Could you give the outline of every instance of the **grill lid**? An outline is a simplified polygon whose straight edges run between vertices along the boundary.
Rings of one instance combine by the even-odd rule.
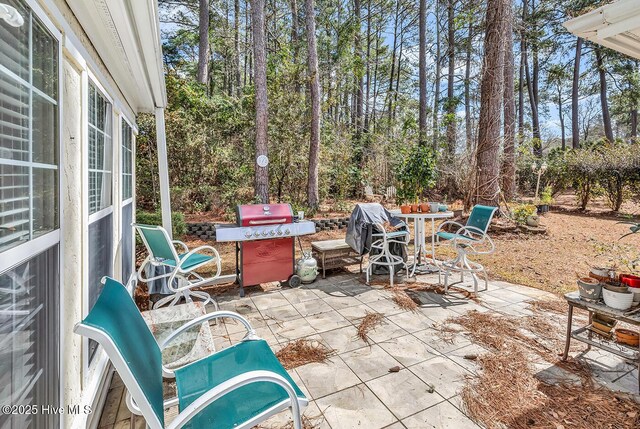
[[[291,223],[293,222],[293,212],[291,206],[288,204],[256,204],[252,205],[237,205],[237,226],[253,226],[274,224]]]

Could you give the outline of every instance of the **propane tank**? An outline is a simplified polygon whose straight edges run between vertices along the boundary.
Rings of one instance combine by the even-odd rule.
[[[316,259],[312,257],[311,252],[303,252],[302,258],[298,259],[296,263],[296,273],[301,279],[304,284],[312,283],[316,278],[318,274],[318,265]]]

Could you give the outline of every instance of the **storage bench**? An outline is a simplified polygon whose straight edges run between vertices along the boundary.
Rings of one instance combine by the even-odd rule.
[[[360,272],[362,272],[362,256],[356,252],[346,243],[344,239],[337,239],[335,240],[328,240],[312,242],[312,255],[317,260],[319,268],[322,268],[322,278],[325,278],[326,269],[338,268],[358,263],[360,266]]]

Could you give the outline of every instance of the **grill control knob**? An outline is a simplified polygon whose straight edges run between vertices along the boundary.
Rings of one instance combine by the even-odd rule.
[[[290,230],[289,229],[285,229],[284,233],[286,234],[284,235],[289,235],[290,234]]]
[[[250,231],[248,231],[245,233],[245,237],[247,238],[251,238],[251,234],[252,235]]]
[[[277,230],[277,235],[281,236],[283,234],[281,230]]]
[[[254,237],[259,237],[260,235],[260,233],[259,232],[255,232],[254,235]]]
[[[262,231],[262,236],[265,237],[266,237],[268,233],[267,233],[266,229],[265,231]]]
[[[272,236],[275,236],[275,232],[272,230],[268,233]]]

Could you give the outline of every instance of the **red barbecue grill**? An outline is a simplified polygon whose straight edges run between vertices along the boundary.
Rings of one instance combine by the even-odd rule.
[[[244,296],[244,286],[254,285],[274,281],[288,281],[290,285],[294,287],[300,285],[300,279],[295,273],[295,237],[315,233],[315,224],[310,221],[298,221],[294,218],[292,209],[289,204],[257,204],[255,205],[239,205],[236,210],[237,226],[216,225],[216,240],[220,242],[236,242],[236,275],[241,288],[240,295]]]

